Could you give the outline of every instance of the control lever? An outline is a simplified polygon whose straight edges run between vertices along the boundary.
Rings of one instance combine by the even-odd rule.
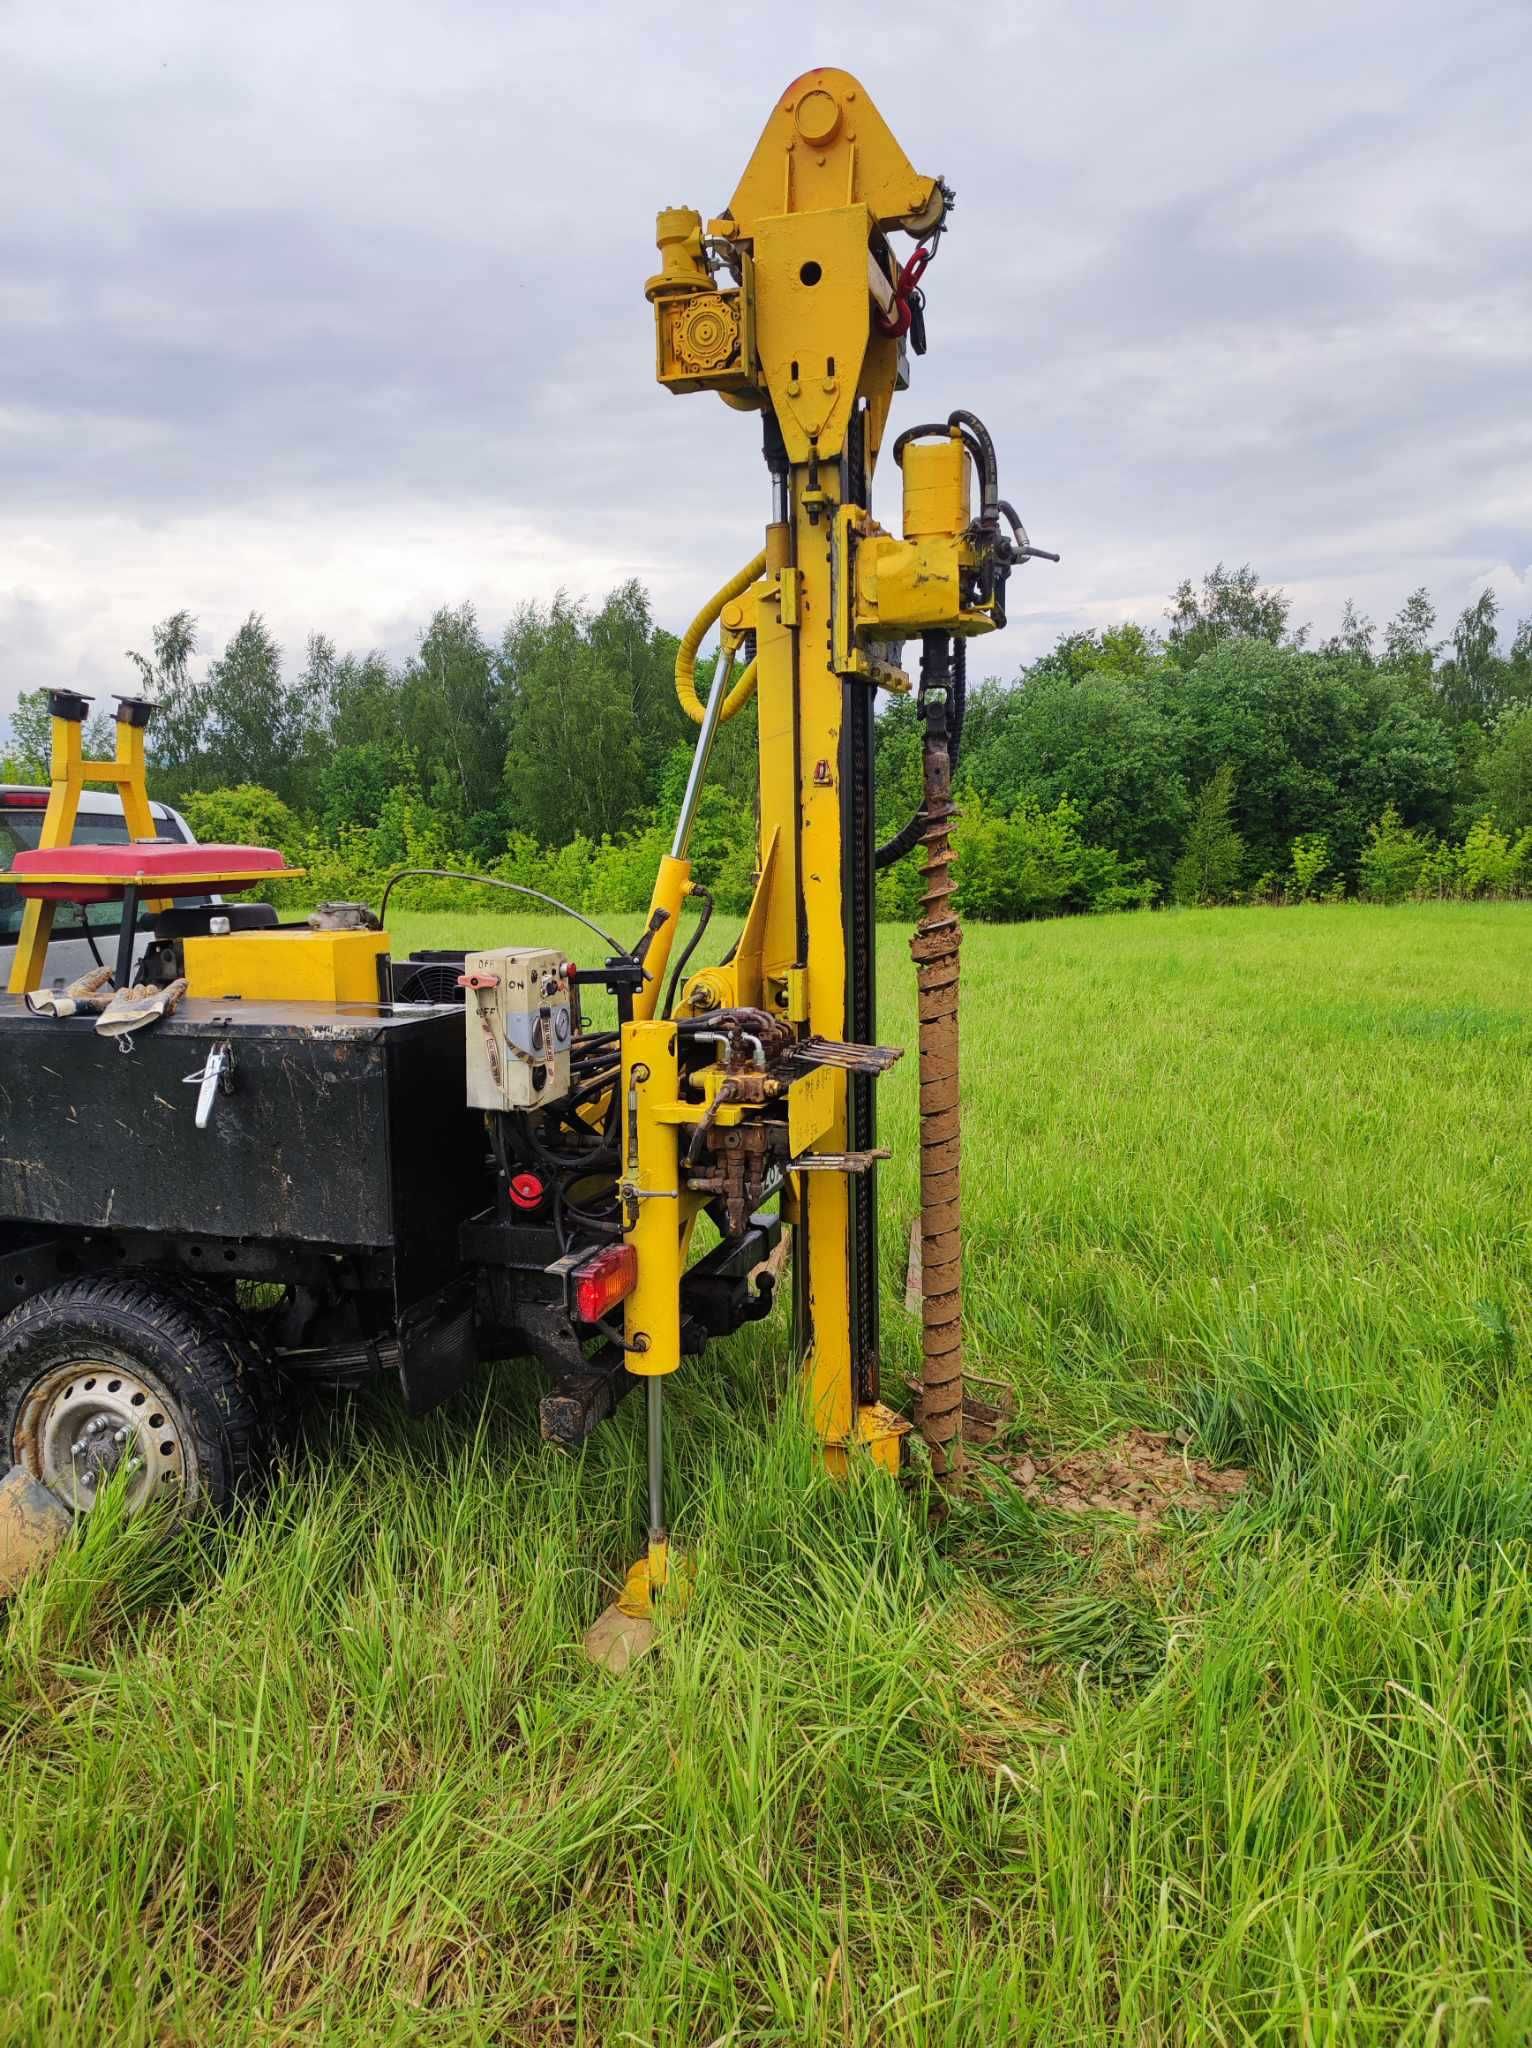
[[[1057,553],[1039,548],[1031,544],[1025,528],[1010,501],[996,500],[995,510],[1004,515],[1012,529],[1014,540],[1004,544],[1006,559],[1012,564],[1035,558],[1047,559],[1056,563],[1061,559]]]
[[[234,1055],[230,1041],[221,1041],[210,1050],[202,1067],[183,1077],[183,1084],[199,1086],[199,1092],[195,1110],[195,1126],[199,1131],[208,1128],[217,1094],[233,1094]]]

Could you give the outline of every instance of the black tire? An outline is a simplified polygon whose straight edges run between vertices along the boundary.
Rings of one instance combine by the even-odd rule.
[[[225,1510],[252,1482],[262,1463],[262,1435],[257,1398],[258,1355],[234,1312],[201,1291],[131,1278],[87,1276],[31,1297],[0,1321],[0,1451],[82,1507],[125,1451],[132,1453],[132,1504],[142,1507],[161,1487],[176,1490],[181,1511]]]

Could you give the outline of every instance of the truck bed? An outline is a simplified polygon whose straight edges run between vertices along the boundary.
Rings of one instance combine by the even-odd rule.
[[[465,1107],[463,1011],[457,1006],[188,1000],[174,1015],[134,1035],[129,1053],[97,1035],[89,1015],[62,1020],[32,1016],[19,996],[0,996],[0,1220],[78,1230],[171,1232],[327,1248],[384,1250],[415,1271],[399,1277],[406,1295],[439,1283],[455,1267],[458,1224],[489,1200],[482,1119]],[[225,1042],[233,1056],[233,1092],[218,1094],[207,1129],[194,1127],[198,1088],[188,1081]]]

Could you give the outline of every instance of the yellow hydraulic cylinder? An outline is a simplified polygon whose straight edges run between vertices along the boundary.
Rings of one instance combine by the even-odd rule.
[[[634,998],[633,1013],[636,1020],[645,1021],[653,1017],[662,991],[677,928],[681,907],[690,886],[690,861],[668,854],[662,857],[651,896],[648,924],[652,934],[644,959],[645,983]]]
[[[674,1106],[678,1092],[677,1028],[670,1022],[634,1023],[622,1032],[622,1177],[619,1183],[625,1238],[637,1257],[637,1282],[624,1307],[628,1369],[638,1376],[664,1375],[676,1370],[680,1362],[680,1290],[686,1238],[681,1210],[678,1126],[655,1112]]]
[[[903,494],[903,534],[908,541],[935,536],[954,537],[963,533],[971,521],[968,454],[960,435],[954,434],[945,439],[911,442],[902,450]]]

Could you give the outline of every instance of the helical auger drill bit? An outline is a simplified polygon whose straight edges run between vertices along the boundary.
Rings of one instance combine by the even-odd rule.
[[[946,635],[926,636],[921,693],[925,718],[924,765],[923,897],[920,919],[909,945],[918,973],[923,1388],[916,1417],[937,1477],[945,1478],[962,1470],[963,1362],[961,1320],[959,1033],[959,963],[961,927],[953,906],[951,764],[948,737],[950,657]]]

